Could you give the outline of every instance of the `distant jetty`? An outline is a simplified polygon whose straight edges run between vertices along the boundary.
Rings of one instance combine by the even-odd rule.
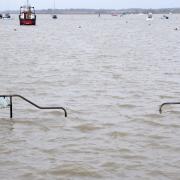
[[[154,14],[170,14],[168,13],[176,14],[180,14],[180,8],[172,8],[154,9],[144,9],[136,8],[132,8],[130,9],[121,9],[117,10],[113,9],[53,9],[48,9],[36,10],[36,13],[39,14],[52,14],[52,10],[55,14],[100,14],[98,13],[103,14],[148,14],[150,12]],[[12,11],[13,10],[8,10],[6,11],[0,12],[1,13],[5,13],[7,12],[13,14],[17,14],[19,13],[18,9],[16,12],[16,10]]]

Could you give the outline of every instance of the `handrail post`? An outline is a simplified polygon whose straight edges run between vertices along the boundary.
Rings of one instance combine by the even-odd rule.
[[[11,120],[13,116],[13,109],[12,100],[12,96],[10,96],[10,116]]]

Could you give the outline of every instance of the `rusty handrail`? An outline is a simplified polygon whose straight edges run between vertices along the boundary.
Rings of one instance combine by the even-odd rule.
[[[3,98],[8,97],[10,98],[10,105],[9,103],[10,111],[10,118],[14,117],[13,116],[13,103],[12,98],[14,97],[18,97],[22,99],[32,105],[39,109],[47,110],[50,109],[60,109],[64,111],[65,117],[67,117],[67,112],[65,108],[61,107],[43,107],[38,105],[24,97],[20,95],[15,94],[13,95],[0,95],[0,97],[5,97]]]

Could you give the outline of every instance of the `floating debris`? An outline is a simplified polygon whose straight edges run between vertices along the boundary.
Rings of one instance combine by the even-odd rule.
[[[9,97],[0,97],[0,107],[1,109],[9,107],[10,103],[10,101]]]

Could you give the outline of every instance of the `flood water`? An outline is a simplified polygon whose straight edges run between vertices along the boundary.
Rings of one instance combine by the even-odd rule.
[[[0,20],[0,94],[19,94],[42,106],[64,106],[69,113],[66,119],[62,111],[50,110],[39,110],[35,108],[18,98],[13,99],[14,118],[9,120],[9,109],[0,109],[0,180],[27,180],[62,179],[66,180],[103,179],[179,179],[180,173],[180,106],[168,106],[163,109],[163,115],[159,114],[158,110],[161,103],[169,101],[180,101],[180,20],[180,15],[170,15],[170,20],[162,20],[160,15],[154,15],[154,21],[146,21],[146,15],[129,15],[122,17],[114,17],[107,15],[99,17],[95,15],[62,15],[55,21],[48,15],[37,15],[37,26],[19,26],[18,16],[14,15],[12,20]]]

